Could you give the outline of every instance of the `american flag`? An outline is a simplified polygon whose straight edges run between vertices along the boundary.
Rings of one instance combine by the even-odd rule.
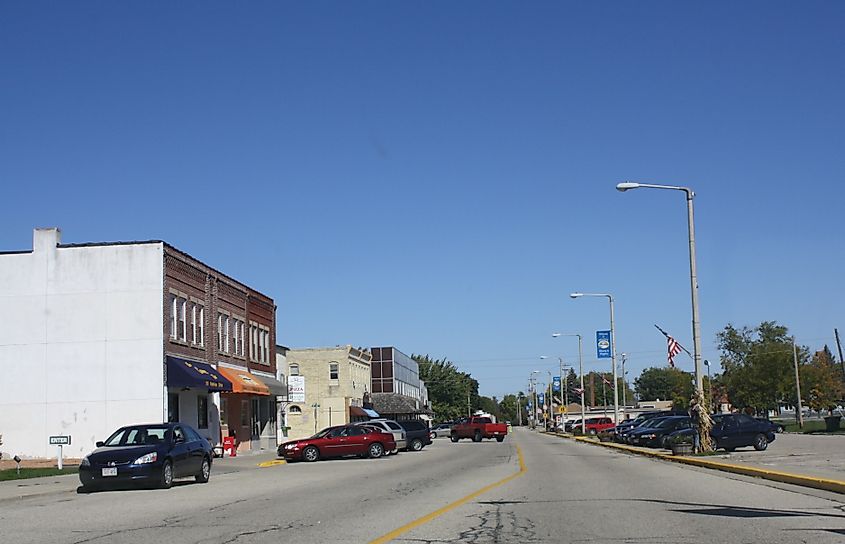
[[[667,334],[666,336],[667,338],[668,362],[669,366],[673,368],[675,367],[673,357],[682,351],[682,346],[671,336]]]
[[[574,390],[575,394],[580,395],[584,392],[584,390],[579,388],[573,388],[573,392]]]

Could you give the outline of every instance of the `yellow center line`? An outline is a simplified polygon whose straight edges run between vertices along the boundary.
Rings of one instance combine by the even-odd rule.
[[[286,460],[272,460],[264,462],[258,464],[258,467],[264,468],[274,466],[286,464]]]
[[[464,497],[441,508],[392,531],[370,542],[369,544],[384,544],[409,531],[433,520],[481,495],[518,477],[523,475],[527,470],[524,461],[523,455],[519,446],[516,446],[520,470],[517,472],[499,481],[488,485]]]

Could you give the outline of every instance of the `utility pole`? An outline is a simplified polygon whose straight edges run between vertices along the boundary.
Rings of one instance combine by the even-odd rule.
[[[622,353],[621,356],[622,386],[623,385],[622,391],[623,399],[622,403],[623,407],[623,413],[624,411],[624,407],[627,406],[626,396],[626,392],[627,388],[625,367],[626,357],[627,357],[626,353]]]
[[[799,371],[797,353],[797,347],[795,341],[795,336],[792,337],[795,378],[797,397],[797,419],[799,428],[803,429],[803,410],[802,406],[801,395]]]
[[[838,329],[834,328],[835,337],[837,345],[840,362],[843,370],[843,378],[845,378],[845,359],[843,359],[843,354],[839,336]]]

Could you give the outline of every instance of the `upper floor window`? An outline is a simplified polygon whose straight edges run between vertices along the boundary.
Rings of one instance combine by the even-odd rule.
[[[294,363],[289,365],[289,375],[292,376],[299,376],[300,374],[300,368],[298,364]]]
[[[197,331],[198,337],[196,343],[200,346],[204,346],[204,324],[205,322],[204,307],[198,304],[197,309]]]
[[[187,309],[187,299],[180,297],[175,298],[177,317],[176,330],[176,334],[175,338],[182,341],[187,341],[187,319],[186,315]]]
[[[301,414],[302,412],[301,408],[300,407],[295,405],[291,405],[288,409],[288,412],[292,414]]]
[[[223,349],[224,352],[229,353],[230,349],[230,320],[229,316],[224,316],[223,322],[224,326],[224,330]]]
[[[338,380],[339,378],[339,367],[338,363],[332,361],[329,365],[329,372],[330,376],[329,376],[331,380]]]

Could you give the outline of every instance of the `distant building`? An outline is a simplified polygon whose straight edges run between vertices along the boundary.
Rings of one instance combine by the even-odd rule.
[[[0,396],[0,427],[4,435],[4,448],[23,457],[55,457],[57,448],[47,445],[50,435],[71,435],[71,444],[63,449],[67,457],[83,457],[120,425],[166,421],[188,422],[217,445],[224,436],[235,435],[242,449],[275,447],[276,395],[287,391],[276,378],[275,358],[270,355],[275,342],[275,306],[272,299],[161,241],[61,244],[59,229],[35,229],[32,250],[0,253],[0,298],[3,310],[0,326],[0,373],[9,383]]]
[[[433,413],[430,409],[427,389],[424,382],[419,377],[419,366],[417,362],[394,347],[375,347],[370,349],[372,354],[372,399],[373,409],[384,417],[400,420],[405,419],[431,419]]]
[[[289,394],[285,412],[289,438],[295,439],[310,436],[321,429],[358,420],[365,420],[379,415],[363,407],[369,391],[371,353],[363,349],[348,345],[326,348],[291,348],[286,354]]]

